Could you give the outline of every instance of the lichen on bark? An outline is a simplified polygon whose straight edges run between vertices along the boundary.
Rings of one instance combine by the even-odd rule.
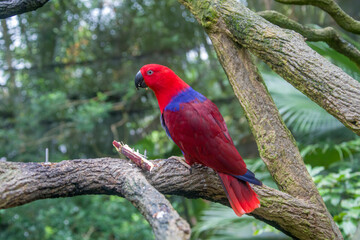
[[[305,167],[294,138],[284,124],[275,105],[268,92],[264,83],[253,62],[248,50],[261,58],[280,74],[287,78],[298,77],[295,81],[291,80],[293,85],[306,93],[307,91],[313,99],[319,99],[324,93],[308,91],[309,87],[318,89],[321,84],[326,94],[332,94],[326,82],[318,77],[316,81],[304,82],[304,78],[314,77],[307,70],[317,72],[316,68],[312,70],[311,61],[318,63],[323,59],[304,43],[304,38],[290,30],[283,30],[276,26],[271,24],[248,9],[237,1],[229,0],[216,1],[202,0],[195,5],[187,0],[185,4],[202,25],[201,17],[207,14],[204,9],[197,9],[199,3],[212,3],[212,9],[217,11],[216,18],[211,21],[212,25],[206,25],[205,29],[213,43],[214,48],[244,111],[256,140],[260,155],[281,190],[297,198],[306,200],[310,204],[314,204],[323,214],[314,217],[318,220],[325,218],[327,224],[317,231],[309,233],[306,228],[300,230],[290,229],[290,233],[304,239],[342,239],[341,233],[334,222]],[[306,226],[310,221],[310,217],[300,218]],[[302,50],[310,56],[310,60],[303,59]],[[327,102],[322,100],[318,101],[326,107]],[[295,226],[298,221],[292,221],[289,225]],[[298,212],[299,216],[305,216],[304,212]],[[296,44],[300,44],[300,48],[296,48]],[[326,228],[326,238],[323,232]],[[327,71],[334,70],[328,67]],[[300,65],[305,61],[305,66]],[[263,202],[265,207],[268,202]],[[301,51],[300,55],[297,51]]]
[[[212,20],[206,21],[212,25],[206,24],[206,30],[217,24],[218,19],[224,20],[224,32],[236,42],[247,49],[266,63],[277,73],[344,124],[347,127],[360,136],[360,92],[360,83],[355,80],[338,67],[333,64],[310,48],[306,43],[304,38],[299,34],[291,30],[284,29],[272,24],[247,8],[237,1],[233,0],[209,1],[211,0],[191,1],[178,1],[187,6],[201,24],[201,16],[217,16]],[[207,14],[206,9],[202,8],[198,9],[197,6],[207,5],[210,3],[211,12],[216,10],[217,14]]]
[[[187,168],[174,159],[153,160],[155,168],[150,172],[141,171],[138,167],[127,160],[106,158],[98,159],[78,159],[45,165],[38,163],[0,162],[0,177],[8,179],[0,185],[0,209],[18,206],[40,199],[49,198],[67,197],[88,194],[100,194],[115,195],[126,198],[134,204],[151,224],[158,239],[187,239],[190,234],[190,228],[173,211],[168,219],[165,215],[171,207],[163,207],[164,196],[157,194],[152,188],[163,194],[174,194],[190,198],[202,198],[230,206],[217,175],[212,169],[198,165],[194,166],[191,173]],[[328,222],[325,212],[316,205],[269,187],[252,185],[253,189],[259,196],[262,206],[250,214],[256,218],[268,223],[286,233],[293,238],[306,239],[333,239],[331,231],[327,228]],[[170,230],[167,226],[173,226]],[[161,211],[166,212],[159,215]],[[158,227],[155,224],[163,225]],[[318,233],[321,228],[321,234]]]

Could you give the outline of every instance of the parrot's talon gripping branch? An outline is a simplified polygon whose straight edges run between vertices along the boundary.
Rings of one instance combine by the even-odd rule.
[[[122,154],[132,161],[139,167],[144,170],[149,171],[150,171],[154,168],[154,164],[147,160],[145,156],[139,153],[139,150],[135,151],[136,150],[132,149],[126,144],[121,143],[114,140],[112,144],[118,152]]]

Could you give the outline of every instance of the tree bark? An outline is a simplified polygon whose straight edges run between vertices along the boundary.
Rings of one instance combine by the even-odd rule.
[[[205,29],[210,29],[216,25],[218,21],[223,21],[223,32],[236,42],[247,49],[266,63],[277,73],[299,90],[339,120],[347,127],[360,136],[360,83],[352,78],[339,68],[317,53],[308,46],[301,35],[293,31],[284,29],[272,24],[247,8],[238,1],[232,0],[202,0],[196,1],[180,0],[178,1],[188,7]]]
[[[67,197],[86,194],[102,194],[117,195],[125,198],[130,201],[142,214],[152,227],[156,239],[165,239],[169,240],[178,239],[189,239],[191,232],[189,224],[183,219],[178,214],[173,208],[168,200],[149,183],[139,169],[129,163],[127,160],[109,159],[104,159],[64,161],[60,163],[53,163],[48,165],[39,163],[20,163],[0,162],[0,182],[2,183],[0,189],[0,208],[6,208],[18,206],[38,199],[64,197]]]
[[[209,35],[213,43],[222,64],[227,74],[235,93],[243,107],[259,149],[260,156],[267,166],[274,180],[280,189],[294,197],[307,200],[318,206],[322,211],[324,215],[319,217],[328,219],[327,228],[332,229],[335,238],[341,239],[341,234],[328,211],[313,181],[306,168],[294,139],[290,132],[285,126],[277,109],[273,101],[266,88],[262,78],[257,71],[250,55],[246,49],[242,48],[231,40],[227,35],[220,32],[211,32]],[[299,216],[303,215],[299,211]],[[314,235],[314,239],[319,238]],[[297,229],[301,231],[306,229]]]
[[[278,12],[274,11],[263,11],[261,12],[257,12],[259,15],[272,23],[280,27],[293,30],[297,32],[303,36],[307,41],[314,41],[316,42],[321,41],[325,42],[332,48],[347,57],[356,64],[360,69],[360,51],[352,44],[340,36],[334,28],[330,27],[316,29],[304,26],[282,14]]]
[[[9,17],[27,12],[35,10],[41,7],[50,0],[3,0],[5,1],[0,1],[0,19],[8,18]]]
[[[106,158],[98,159],[83,159],[64,161],[47,165],[39,163],[0,162],[0,209],[18,206],[40,199],[66,197],[89,194],[100,194],[115,195],[127,198],[137,207],[150,223],[158,221],[162,217],[172,223],[172,226],[185,236],[190,234],[188,226],[176,215],[172,218],[167,215],[170,210],[167,205],[163,205],[163,199],[154,196],[150,184],[163,194],[173,194],[191,198],[202,198],[229,206],[226,196],[216,173],[209,168],[197,165],[193,167],[192,172],[174,159],[152,161],[155,165],[151,172],[143,172],[133,163],[127,160]],[[274,226],[295,239],[332,239],[337,238],[329,226],[329,220],[326,213],[316,205],[304,200],[295,198],[290,195],[268,187],[251,185],[259,196],[261,204],[261,208],[255,210],[251,215]],[[159,231],[171,231],[166,227],[160,224]]]
[[[316,187],[307,171],[293,137],[284,124],[276,107],[262,79],[255,66],[249,53],[237,40],[231,33],[227,22],[222,16],[221,8],[224,8],[229,1],[222,1],[221,3],[209,1],[179,1],[187,6],[197,19],[205,28],[212,42],[221,63],[227,75],[236,95],[242,106],[258,146],[260,155],[267,166],[274,180],[281,190],[297,198],[306,200],[316,205],[324,213],[324,217],[328,219],[328,229],[332,229],[332,239],[342,239],[341,233],[333,220],[324,203]],[[320,230],[319,235],[313,238],[315,239],[319,238],[322,234]],[[231,14],[235,14],[234,10]]]
[[[340,26],[344,29],[348,31],[356,34],[360,34],[360,21],[358,21],[354,19],[343,11],[339,5],[333,0],[275,0],[275,1],[286,4],[306,5],[310,5],[315,6],[320,8],[329,14],[337,23]]]

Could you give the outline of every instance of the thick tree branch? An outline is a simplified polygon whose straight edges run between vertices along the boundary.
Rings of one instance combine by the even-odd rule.
[[[236,42],[242,45],[268,64],[273,70],[323,108],[338,119],[346,126],[360,136],[360,91],[360,83],[353,79],[338,67],[334,65],[310,48],[306,43],[301,35],[293,31],[284,29],[272,24],[247,8],[238,1],[232,0],[213,1],[207,0],[192,1],[178,0],[188,7],[201,24],[207,29],[214,27],[220,20],[224,22],[223,31]]]
[[[48,165],[39,163],[20,163],[0,162],[0,182],[2,183],[0,189],[0,208],[6,208],[21,205],[38,199],[62,197],[66,197],[87,194],[108,194],[121,196],[132,202],[133,205],[142,213],[153,229],[156,239],[189,239],[191,230],[189,224],[178,215],[166,198],[153,187],[146,179],[139,169],[130,164],[128,161],[115,159],[96,159],[92,160],[82,160],[64,161],[60,163],[53,163]]]
[[[65,197],[88,194],[104,194],[121,196],[126,198],[134,203],[146,217],[148,221],[157,221],[163,217],[165,221],[171,218],[166,215],[172,211],[163,203],[164,200],[155,195],[150,184],[163,194],[173,194],[193,198],[201,198],[227,205],[228,201],[217,176],[211,169],[200,166],[194,166],[192,173],[185,167],[174,159],[152,161],[155,166],[151,172],[143,172],[134,164],[127,160],[104,158],[98,159],[84,159],[65,161],[48,165],[38,163],[0,162],[0,209],[22,205],[39,199]],[[287,194],[265,186],[261,187],[252,185],[260,198],[261,208],[255,210],[251,215],[276,227],[295,238],[302,239],[335,239],[333,232],[328,227],[329,221],[325,213],[314,204],[293,197]],[[189,233],[189,227],[179,218],[172,218],[173,223],[185,237]],[[321,235],[317,234],[320,230]]]
[[[268,10],[270,11],[266,11],[258,12],[259,15],[274,24],[283,28],[294,30],[306,38],[307,41],[315,41],[313,42],[321,41],[325,42],[331,47],[340,53],[346,56],[351,60],[356,63],[360,69],[360,51],[353,45],[344,39],[337,33],[335,29],[331,27],[327,27],[322,29],[315,29],[308,27],[304,26],[282,14],[276,11]]]
[[[8,18],[9,17],[27,12],[35,10],[41,7],[50,0],[3,0],[5,1],[0,1],[0,19]]]
[[[344,29],[348,31],[353,33],[360,34],[360,21],[357,21],[343,11],[337,3],[333,0],[275,0],[275,1],[286,4],[305,5],[312,5],[320,8],[329,14],[338,24],[340,26]]]

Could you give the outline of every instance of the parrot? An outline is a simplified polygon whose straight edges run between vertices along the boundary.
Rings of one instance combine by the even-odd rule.
[[[254,173],[248,170],[244,161],[237,150],[229,133],[225,122],[216,105],[203,95],[192,88],[169,68],[165,66],[157,64],[147,64],[140,68],[139,72],[135,75],[135,85],[137,89],[142,88],[149,88],[154,92],[157,99],[161,114],[160,119],[161,124],[169,138],[180,148],[184,156],[186,164],[190,166],[196,163],[209,167],[216,171],[221,181],[227,197],[232,208],[236,215],[240,216],[244,214],[249,213],[260,206],[260,202],[257,195],[248,183],[250,183],[261,186],[262,182],[256,178]]]

